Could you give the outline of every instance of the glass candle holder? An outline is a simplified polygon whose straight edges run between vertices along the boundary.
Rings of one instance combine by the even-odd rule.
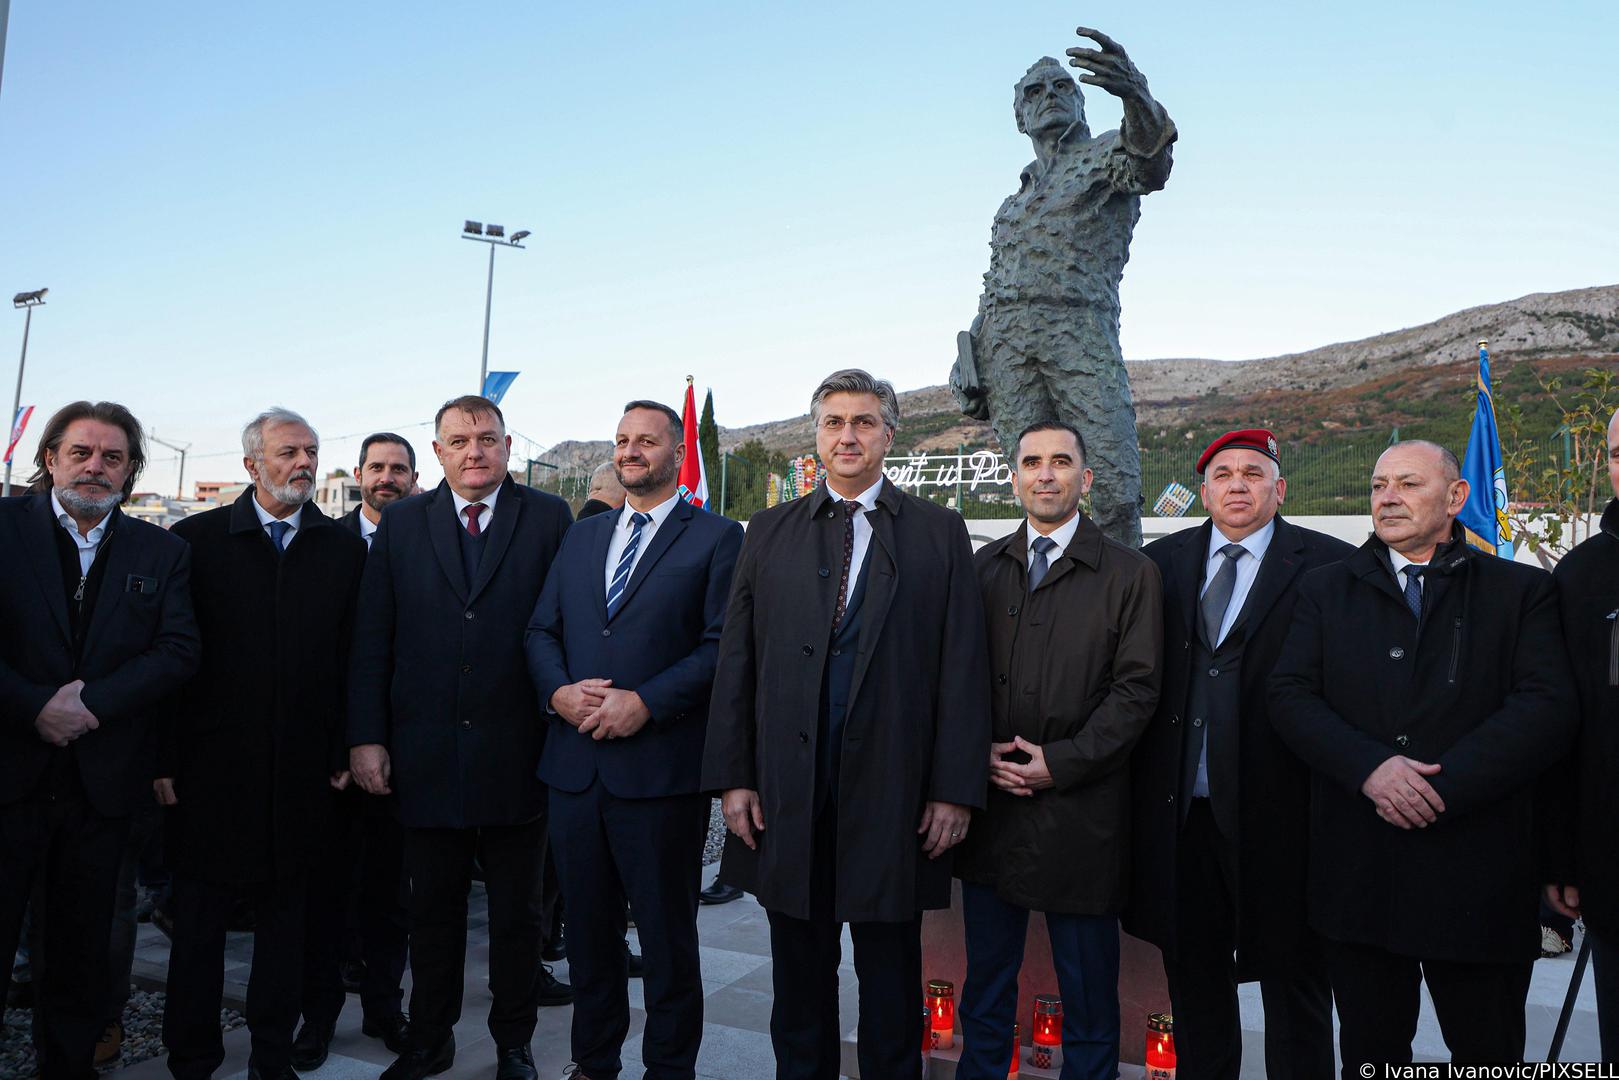
[[[1007,1076],[1009,1080],[1017,1080],[1020,1076],[1020,1026],[1014,1022],[1011,1044],[1011,1053]]]
[[[1043,1069],[1060,1069],[1062,1060],[1061,1053],[1063,1009],[1060,998],[1055,995],[1036,995],[1031,1023],[1031,1045],[1030,1064]]]
[[[1146,1076],[1149,1080],[1174,1080],[1176,1073],[1176,1057],[1173,1035],[1173,1018],[1171,1014],[1157,1013],[1150,1016],[1147,1024],[1145,1056]]]
[[[953,1046],[955,1021],[954,988],[951,982],[943,980],[930,980],[927,984],[925,1002],[930,1018],[931,1045],[933,1049],[947,1049]]]

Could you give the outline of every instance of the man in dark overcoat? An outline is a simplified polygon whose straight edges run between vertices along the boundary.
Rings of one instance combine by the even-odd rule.
[[[579,523],[569,533],[548,576],[525,639],[530,673],[551,718],[539,771],[549,790],[551,844],[567,908],[569,972],[575,993],[571,1046],[581,1079],[614,1080],[622,1069],[621,1050],[631,1022],[624,940],[626,901],[633,906],[644,961],[645,1022],[639,1055],[648,1075],[659,1080],[692,1080],[703,1030],[703,992],[696,921],[702,857],[712,802],[701,786],[702,753],[715,660],[743,528],[684,501],[677,488],[684,451],[682,417],[664,404],[641,400],[628,403],[615,434],[614,464],[628,496],[623,509]]]
[[[93,1078],[93,1054],[106,1022],[110,937],[122,856],[134,811],[150,804],[156,744],[165,716],[162,704],[198,666],[200,644],[190,598],[190,553],[180,539],[119,511],[146,463],[144,435],[137,418],[117,403],[78,401],[55,412],[40,435],[32,493],[0,502],[0,608],[0,811],[0,955],[10,964],[32,894],[44,898],[32,917],[43,922],[44,969],[36,971],[38,1069],[45,1080]]]
[[[1375,536],[1345,561],[1309,571],[1299,584],[1292,628],[1273,677],[1270,702],[1273,724],[1312,773],[1307,906],[1311,925],[1322,936],[1340,1027],[1340,1051],[1346,1080],[1367,1064],[1409,1062],[1425,981],[1453,1061],[1521,1061],[1524,1052],[1526,995],[1539,944],[1540,866],[1534,840],[1536,779],[1570,747],[1578,720],[1550,574],[1467,548],[1455,520],[1469,492],[1453,453],[1430,442],[1408,441],[1385,450],[1374,468],[1370,489]]]
[[[250,1066],[259,1077],[292,1080],[291,1051],[299,1010],[307,881],[328,822],[330,788],[348,785],[343,734],[345,663],[365,545],[312,505],[318,469],[318,436],[298,414],[277,407],[256,417],[243,431],[244,462],[254,482],[234,503],[182,520],[171,530],[191,546],[193,599],[204,645],[201,669],[180,696],[158,786],[161,801],[169,805],[174,917],[163,1034],[171,1073],[181,1080],[210,1077],[225,1058],[219,1023],[223,979],[225,935],[237,894],[247,893],[255,912],[255,950],[245,1012],[252,1039]]]
[[[882,473],[883,459],[899,421],[893,386],[854,368],[829,375],[812,396],[811,415],[827,480],[807,496],[754,515],[740,556],[720,647],[704,757],[703,788],[723,792],[723,812],[731,833],[722,867],[727,879],[755,894],[770,916],[774,985],[771,1029],[779,1079],[828,1080],[839,1075],[838,968],[842,925],[849,923],[860,990],[859,1059],[862,1076],[918,1078],[921,998],[920,915],[950,903],[950,850],[967,834],[971,809],[982,804],[987,784],[989,731],[988,680],[982,609],[965,525],[955,512],[900,492]]]
[[[1617,412],[1607,428],[1606,451],[1609,479],[1615,496],[1601,515],[1599,529],[1558,563],[1553,575],[1558,588],[1565,637],[1579,699],[1581,727],[1574,758],[1558,776],[1560,793],[1556,813],[1543,831],[1543,840],[1553,854],[1546,899],[1567,916],[1584,918],[1586,936],[1591,946],[1602,1056],[1607,1063],[1619,1059],[1619,801],[1614,794],[1619,768],[1619,416]]]
[[[490,899],[489,1028],[495,1044],[498,1080],[532,1080],[536,1075],[531,1046],[545,974],[541,964],[541,872],[546,850],[545,791],[536,774],[546,719],[527,672],[522,638],[547,573],[572,518],[565,501],[517,484],[508,475],[510,440],[497,404],[469,395],[446,403],[436,415],[434,449],[446,476],[437,489],[390,505],[365,564],[351,667],[348,736],[355,777],[370,794],[397,794],[412,887],[410,1040],[406,1050],[384,1073],[385,1080],[416,1080],[449,1069],[456,1054],[452,1028],[461,1017],[469,892],[476,858]]]
[[[346,996],[343,967],[349,955],[349,911],[354,911],[363,1035],[378,1038],[394,1053],[404,1052],[409,1026],[402,1008],[402,981],[408,957],[408,882],[403,863],[403,834],[393,798],[368,794],[358,783],[351,783],[342,790],[331,792],[331,820],[308,891],[301,1012],[303,1023],[294,1042],[292,1062],[297,1071],[312,1071],[324,1064]],[[340,525],[361,538],[369,550],[384,508],[409,495],[418,480],[414,449],[400,434],[379,431],[363,439],[355,475],[360,484],[361,504],[338,520]]]
[[[961,1080],[1000,1080],[1006,1069],[1005,1035],[1014,1025],[1029,911],[1044,912],[1063,1008],[1063,1076],[1110,1080],[1119,1072],[1119,924],[1128,882],[1131,749],[1150,720],[1157,700],[1163,653],[1159,572],[1147,557],[1108,538],[1078,507],[1093,481],[1081,435],[1066,423],[1046,421],[1025,428],[1013,449],[1014,487],[1028,515],[1022,528],[980,549],[974,562],[983,597],[990,662],[993,729],[987,802],[955,859],[961,885],[968,966],[962,999]]]
[[[1226,432],[1207,447],[1196,462],[1209,521],[1152,542],[1145,549],[1164,579],[1165,670],[1157,712],[1134,754],[1132,884],[1123,926],[1161,949],[1175,1018],[1178,1075],[1191,1080],[1234,1080],[1241,1072],[1242,1028],[1236,986],[1258,979],[1265,1008],[1266,1074],[1277,1079],[1327,1076],[1333,1069],[1331,992],[1319,943],[1307,927],[1304,909],[1309,775],[1273,730],[1267,704],[1268,681],[1290,627],[1298,580],[1308,569],[1342,560],[1354,551],[1350,544],[1289,522],[1278,513],[1288,491],[1274,435],[1265,429]]]

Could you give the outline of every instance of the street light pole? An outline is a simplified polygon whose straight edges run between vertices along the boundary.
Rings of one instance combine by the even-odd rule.
[[[490,247],[486,292],[486,307],[479,381],[475,393],[483,394],[488,372],[488,354],[492,309],[492,287],[496,245],[525,250],[520,241],[532,234],[526,230],[519,230],[508,240],[503,226],[492,224],[486,226],[479,222],[466,220],[461,238],[487,243]]]
[[[20,408],[21,390],[23,383],[32,312],[33,308],[45,304],[44,297],[49,289],[40,289],[32,292],[20,293],[14,296],[14,307],[25,308],[25,330],[23,338],[12,411],[13,425]],[[9,453],[4,472],[3,493],[4,497],[10,497],[12,493],[11,478],[13,465]],[[11,426],[7,427],[8,445],[10,441]]]
[[[179,453],[179,474],[177,484],[177,499],[184,499],[183,486],[186,458],[191,443],[181,444],[170,442],[158,437],[154,431],[147,435],[152,441]]]

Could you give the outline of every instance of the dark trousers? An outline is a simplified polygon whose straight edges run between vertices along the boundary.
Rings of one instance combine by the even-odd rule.
[[[403,830],[387,800],[350,789],[334,793],[328,841],[320,854],[320,868],[311,876],[308,894],[301,1012],[306,1021],[327,1029],[334,1026],[346,1000],[340,965],[346,954],[345,938],[351,898],[357,901],[360,954],[367,968],[360,995],[364,1016],[382,1018],[402,1011],[402,981],[408,955],[408,880],[405,875]]]
[[[1602,935],[1592,934],[1588,928],[1586,934],[1591,943],[1591,957],[1599,1027],[1599,1033],[1602,1061],[1607,1062],[1619,1061],[1619,940]]]
[[[1418,1023],[1421,984],[1426,981],[1440,1027],[1454,1063],[1521,1062],[1526,1036],[1525,1006],[1533,960],[1516,963],[1472,963],[1404,957],[1370,946],[1330,941],[1325,943],[1328,970],[1339,1016],[1342,1074],[1345,1080],[1360,1076],[1361,1064],[1411,1063],[1411,1043]]]
[[[418,1048],[434,1050],[448,1038],[462,1011],[468,904],[475,855],[482,869],[488,898],[489,934],[489,986],[493,999],[487,1024],[499,1050],[528,1045],[536,1027],[542,929],[541,876],[546,847],[546,821],[543,815],[525,824],[464,829],[406,828],[405,855],[411,878],[411,965],[413,984],[410,1004],[412,1040]]]
[[[835,803],[816,823],[812,860],[809,919],[799,919],[769,910],[774,998],[770,1025],[778,1080],[836,1080],[840,1073],[839,978],[842,925],[834,916],[836,872]],[[858,1055],[860,1076],[878,1080],[921,1080],[921,915],[900,923],[858,922],[850,924],[859,994]]]
[[[1237,945],[1236,882],[1233,848],[1218,830],[1208,798],[1193,798],[1177,847],[1177,956],[1163,961],[1174,1011],[1178,1075],[1183,1080],[1236,1080],[1241,1070],[1242,1034],[1234,953]],[[1330,1077],[1334,1068],[1331,990],[1319,941],[1308,929],[1290,971],[1260,980],[1265,1016],[1265,1075],[1276,1080]]]
[[[1018,977],[1024,954],[1029,911],[999,898],[991,887],[962,882],[967,968],[961,1002],[963,1048],[956,1075],[962,1080],[1003,1080],[1006,1074],[1018,999]],[[1118,1072],[1120,1029],[1118,990],[1120,940],[1117,917],[1045,913],[1059,990],[1064,1003],[1062,1080],[1111,1080]]]
[[[49,800],[25,800],[0,807],[0,954],[10,959],[16,951],[24,916],[37,883],[43,902],[43,948],[49,959],[35,975],[36,1011],[43,1021],[37,1027],[40,1076],[45,1080],[94,1077],[93,1053],[106,1021],[108,950],[118,872],[129,821],[99,816],[80,794]]]
[[[153,837],[160,832],[161,810],[154,799],[136,808],[132,816],[118,873],[113,920],[111,926],[109,961],[109,997],[106,1010],[106,1024],[120,1022],[129,999],[133,956],[138,931],[136,910],[138,872],[143,855]]]
[[[696,924],[702,853],[709,816],[709,799],[705,794],[641,799],[616,798],[597,780],[584,793],[550,792],[552,848],[567,910],[569,974],[575,993],[572,1027],[572,1058],[592,1080],[615,1080],[622,1068],[620,1051],[630,1025],[624,940],[626,899],[633,908],[645,967],[643,982],[646,1017],[641,1054],[648,1080],[692,1080],[702,1034],[703,996]]]
[[[253,956],[247,991],[246,1018],[251,1037],[251,1063],[265,1073],[288,1068],[297,1019],[303,950],[305,878],[295,877],[243,887],[229,886],[178,874],[173,879],[174,931],[170,953],[163,1033],[171,1073],[181,1080],[210,1077],[225,1057],[219,1016],[222,1003],[226,931],[239,895],[247,897],[255,916]]]

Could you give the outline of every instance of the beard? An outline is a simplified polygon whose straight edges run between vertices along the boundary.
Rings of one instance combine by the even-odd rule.
[[[362,493],[362,498],[365,505],[372,510],[379,513],[392,502],[404,497],[405,492],[392,483],[383,483],[366,490]]]
[[[313,473],[308,470],[298,470],[289,477],[285,485],[277,484],[266,478],[261,481],[265,491],[282,504],[290,506],[300,506],[311,499],[315,491]],[[300,489],[295,482],[301,479],[309,481],[308,487]]]
[[[670,484],[678,476],[679,464],[672,456],[663,468],[655,470],[649,468],[640,480],[628,481],[616,465],[614,470],[620,484],[627,492],[641,494],[656,491]]]
[[[54,490],[58,499],[71,514],[77,517],[101,517],[108,513],[122,501],[123,495],[121,491],[111,490],[101,497],[88,493],[91,485],[85,484],[86,490],[80,490],[80,480]]]

